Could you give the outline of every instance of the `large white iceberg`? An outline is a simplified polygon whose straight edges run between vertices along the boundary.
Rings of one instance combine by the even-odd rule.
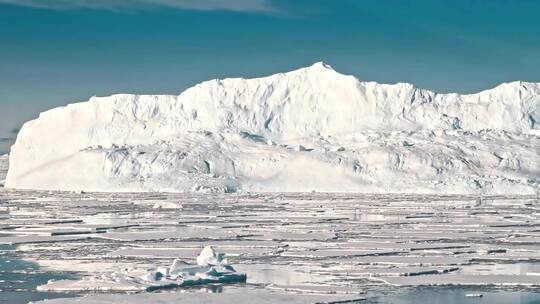
[[[24,125],[11,149],[6,187],[21,188],[99,191],[299,191],[413,192],[422,193],[537,193],[539,188],[540,166],[540,84],[514,81],[476,94],[439,94],[404,83],[391,85],[360,81],[355,77],[340,74],[324,63],[317,63],[310,67],[257,79],[228,79],[203,82],[177,95],[115,95],[107,97],[93,97],[88,101],[49,110]]]

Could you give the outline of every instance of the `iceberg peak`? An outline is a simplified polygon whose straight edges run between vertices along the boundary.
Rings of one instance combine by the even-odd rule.
[[[310,67],[313,69],[321,69],[334,71],[334,70],[331,65],[328,64],[322,61],[320,61],[315,63]]]
[[[311,65],[297,70],[299,72],[303,72],[309,75],[316,75],[331,74],[335,74],[342,75],[342,74],[334,70],[331,65],[328,64],[322,61],[318,61]]]

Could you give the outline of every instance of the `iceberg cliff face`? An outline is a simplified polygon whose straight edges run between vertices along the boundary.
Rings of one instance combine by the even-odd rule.
[[[5,180],[7,174],[8,166],[8,156],[7,154],[5,155],[0,155],[0,187],[4,186]]]
[[[6,182],[6,187],[48,189],[100,191],[320,191],[487,193],[538,193],[540,141],[537,135],[540,128],[540,84],[517,82],[503,84],[493,89],[470,95],[439,94],[402,83],[391,85],[360,81],[354,77],[340,74],[321,62],[312,66],[287,73],[256,79],[235,79],[213,80],[199,84],[178,95],[115,95],[108,97],[93,97],[88,101],[49,110],[23,126],[10,153],[10,166]]]

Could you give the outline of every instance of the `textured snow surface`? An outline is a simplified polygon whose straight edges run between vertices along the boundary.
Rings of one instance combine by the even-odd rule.
[[[513,81],[473,95],[438,94],[403,83],[391,85],[360,81],[354,77],[340,74],[324,63],[317,63],[310,67],[258,79],[228,79],[203,82],[177,95],[115,95],[108,97],[93,97],[88,101],[49,110],[23,126],[10,153],[10,167],[6,181],[6,187],[98,191],[204,191],[323,191],[457,193],[538,193],[540,172],[540,84]]]

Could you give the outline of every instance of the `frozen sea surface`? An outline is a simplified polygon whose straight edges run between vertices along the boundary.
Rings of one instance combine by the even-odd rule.
[[[141,303],[173,301],[219,303],[231,302],[248,303],[255,297],[261,302],[326,303],[349,301],[376,303],[429,303],[435,296],[442,303],[504,303],[496,301],[504,299],[513,303],[534,303],[540,301],[540,203],[538,196],[447,196],[326,194],[322,193],[252,194],[214,194],[202,195],[158,193],[85,193],[13,190],[0,188],[0,234],[1,280],[35,282],[26,287],[9,289],[9,293],[0,292],[0,300],[21,299],[36,300],[50,298],[50,294],[36,292],[36,286],[45,286],[47,279],[61,279],[76,282],[81,278],[108,276],[133,268],[168,267],[175,257],[187,265],[195,263],[195,258],[204,246],[213,245],[216,250],[225,254],[228,261],[238,271],[247,274],[247,283],[215,284],[194,288],[177,288],[159,292],[125,293],[64,293],[65,299],[53,299],[51,303]],[[15,260],[33,266],[23,271],[6,266],[5,260]]]
[[[77,279],[75,275],[67,273],[46,271],[40,270],[37,263],[14,259],[12,254],[14,247],[9,245],[0,245],[0,250],[2,253],[0,256],[0,303],[21,304],[43,299],[60,298],[66,298],[66,296],[75,296],[63,293],[45,292],[40,292],[36,290],[37,286],[44,284],[51,279]]]

